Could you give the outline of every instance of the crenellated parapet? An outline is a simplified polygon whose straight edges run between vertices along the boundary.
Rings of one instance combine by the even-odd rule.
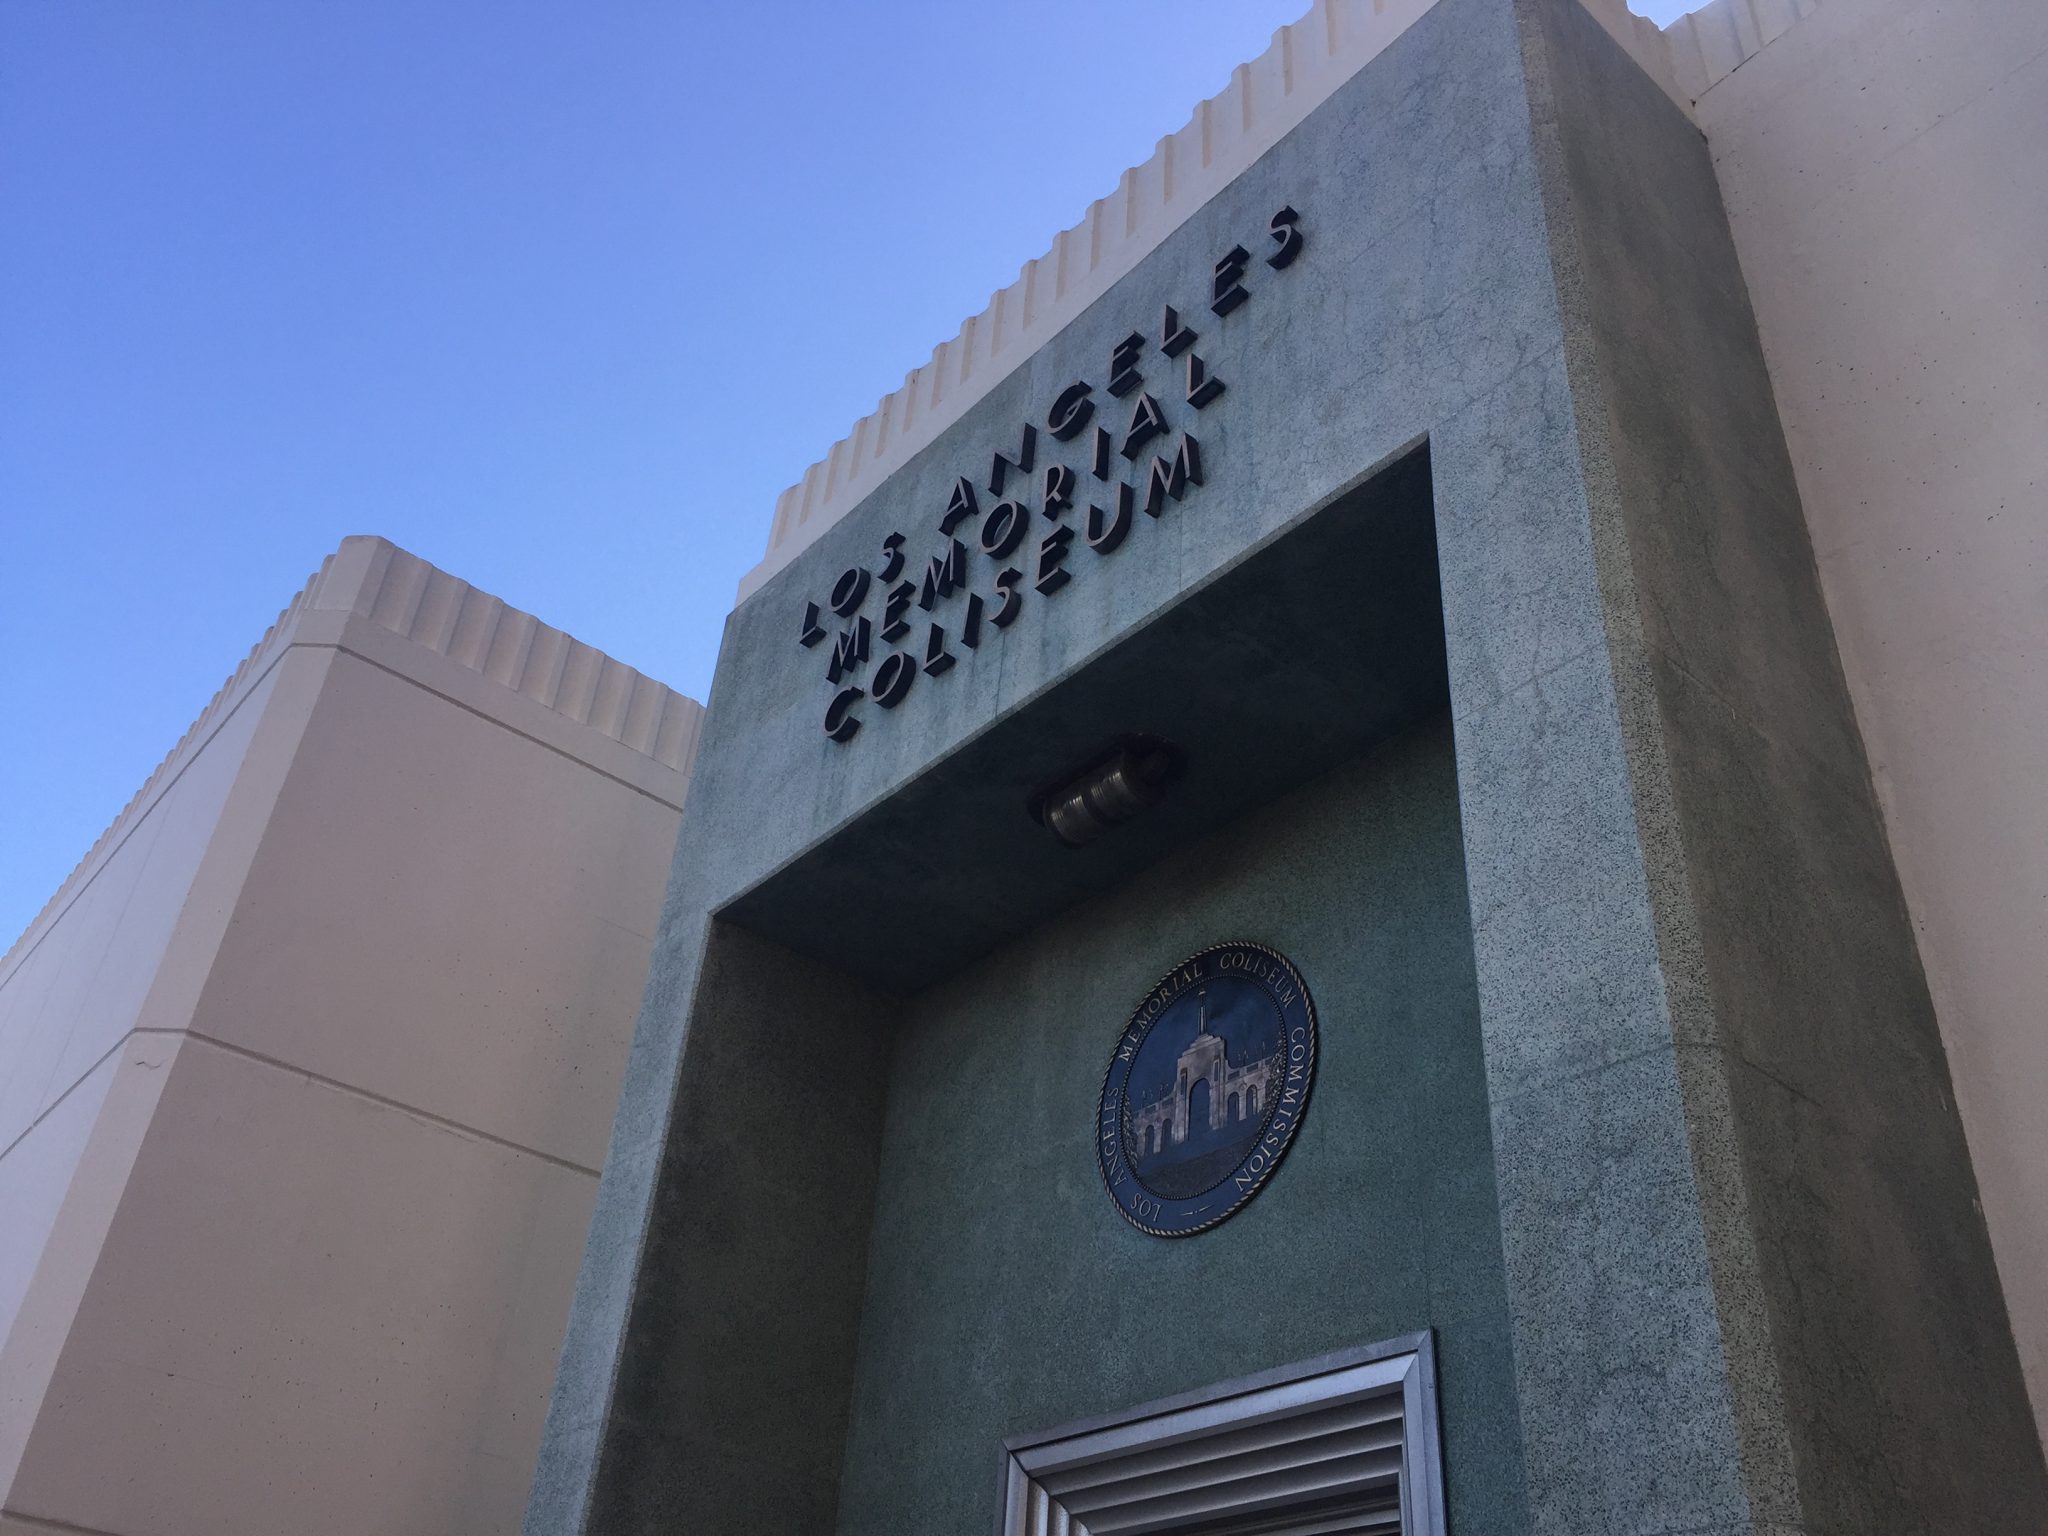
[[[699,703],[376,536],[347,537],[308,580],[0,961],[0,977],[70,903],[292,645],[338,643],[351,619],[442,659],[483,682],[487,699],[493,687],[510,690],[575,731],[590,732],[652,763],[655,778],[686,779],[695,755],[703,709]]]
[[[1199,104],[1184,128],[1160,140],[1152,157],[1123,173],[1114,192],[1096,202],[951,337],[778,498],[764,559],[742,579],[738,595],[743,600],[996,386],[1009,372],[1098,298],[1200,207],[1293,129],[1305,116],[1430,9],[1435,0],[1316,0],[1305,17],[1279,30],[1264,54],[1236,68],[1226,89]],[[1602,26],[1688,114],[1699,95],[1816,6],[1819,0],[1717,0],[1665,30],[1630,11],[1625,0],[1580,0]]]

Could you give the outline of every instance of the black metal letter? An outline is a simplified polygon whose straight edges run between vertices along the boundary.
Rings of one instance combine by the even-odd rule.
[[[1111,456],[1114,440],[1107,429],[1098,427],[1095,432],[1092,446],[1091,473],[1099,480],[1109,480],[1111,471]]]
[[[1303,248],[1304,240],[1298,227],[1299,215],[1292,207],[1284,207],[1275,213],[1269,224],[1269,234],[1278,247],[1266,257],[1267,264],[1274,269],[1284,269],[1296,259]]]
[[[1042,514],[1055,522],[1064,510],[1071,507],[1075,479],[1073,470],[1063,465],[1049,465],[1043,476]]]
[[[860,722],[851,712],[854,705],[866,696],[859,687],[849,687],[839,691],[832,700],[825,715],[824,730],[830,740],[844,744],[860,729]]]
[[[994,452],[989,481],[989,491],[1000,496],[1003,492],[1008,470],[1013,468],[1024,475],[1032,470],[1035,458],[1036,427],[1026,423],[1022,430],[1020,447],[1014,458],[999,448]]]
[[[998,574],[995,585],[1001,604],[988,618],[998,628],[1005,628],[1014,620],[1021,605],[1022,600],[1017,588],[1022,579],[1021,573],[1013,568],[1007,568]]]
[[[1197,333],[1183,323],[1174,307],[1167,304],[1163,313],[1160,344],[1161,350],[1169,357],[1175,357],[1188,348],[1197,338]]]
[[[1083,429],[1094,413],[1095,405],[1090,397],[1093,387],[1082,381],[1077,381],[1064,388],[1056,398],[1048,417],[1047,427],[1056,441],[1069,441]]]
[[[954,666],[955,658],[945,650],[945,635],[943,630],[936,622],[928,627],[923,665],[924,671],[929,675],[937,675]]]
[[[885,559],[882,569],[877,573],[877,578],[885,584],[895,581],[901,573],[905,563],[902,548],[906,541],[903,533],[895,532],[887,536],[882,542]]]
[[[980,529],[979,543],[982,551],[992,558],[1000,560],[1006,557],[1014,550],[1026,531],[1028,516],[1026,509],[1017,501],[1004,501],[991,508]]]
[[[1142,379],[1136,367],[1142,355],[1144,344],[1143,336],[1133,333],[1114,345],[1112,349],[1110,378],[1107,387],[1112,395],[1120,398],[1138,386]]]
[[[940,532],[944,535],[951,535],[959,522],[978,513],[978,506],[974,488],[964,475],[957,479],[940,524]]]
[[[806,603],[802,627],[800,632],[799,645],[806,648],[813,646],[823,639],[826,632],[821,624],[821,610],[815,601]]]
[[[873,697],[876,703],[886,709],[893,709],[907,693],[917,674],[916,663],[907,652],[892,652],[881,660],[872,679]]]
[[[1149,470],[1144,507],[1146,513],[1155,518],[1161,515],[1168,497],[1176,501],[1182,500],[1188,485],[1201,485],[1203,481],[1199,442],[1190,435],[1184,434],[1180,447],[1170,459],[1163,455],[1155,455]]]
[[[905,616],[917,594],[916,585],[906,581],[890,591],[885,601],[883,619],[879,633],[885,643],[894,643],[909,631],[909,625]]]
[[[1225,385],[1221,380],[1210,376],[1198,354],[1190,351],[1186,357],[1186,401],[1199,411],[1225,391]]]
[[[1242,285],[1242,278],[1251,256],[1241,246],[1235,246],[1214,265],[1211,309],[1220,316],[1226,315],[1246,301],[1249,295]]]
[[[1071,580],[1071,572],[1063,568],[1063,563],[1074,535],[1072,526],[1060,526],[1050,531],[1042,540],[1038,557],[1035,587],[1042,594],[1050,594]]]
[[[839,683],[844,675],[855,670],[870,658],[871,626],[868,618],[862,617],[849,629],[841,632],[835,640],[833,652],[827,671],[828,682]]]
[[[1090,505],[1085,538],[1090,547],[1102,555],[1112,552],[1123,542],[1131,527],[1134,498],[1132,487],[1127,484],[1118,484],[1113,515],[1105,514],[1099,506]]]
[[[946,555],[929,559],[918,599],[919,608],[930,611],[938,600],[951,596],[955,589],[966,584],[966,548],[956,539],[951,541]]]
[[[1161,408],[1149,393],[1142,393],[1134,408],[1132,418],[1120,448],[1121,455],[1127,459],[1135,459],[1144,446],[1154,437],[1169,430],[1168,424]]]
[[[962,644],[971,649],[978,647],[985,600],[978,594],[970,594],[967,600],[960,638]]]
[[[851,615],[862,604],[870,582],[870,574],[865,568],[855,567],[845,571],[835,583],[830,598],[830,605],[835,613],[843,617]]]

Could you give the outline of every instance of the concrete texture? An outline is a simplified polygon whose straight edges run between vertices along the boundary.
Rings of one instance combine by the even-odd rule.
[[[154,794],[132,808],[122,835],[103,843],[94,871],[9,952],[0,985],[0,1203],[9,1240],[0,1259],[0,1340],[23,1299],[110,1082],[115,1052],[141,1018],[146,1000],[173,946],[177,925],[273,691],[274,678],[258,680]]]
[[[166,1080],[31,1434],[7,1500],[13,1513],[103,1532],[485,1532],[517,1525],[539,1422],[536,1386],[546,1380],[591,1196],[589,1175],[476,1136],[458,1136],[426,1118],[190,1036],[136,1036],[133,1060]]]
[[[10,1144],[1,1143],[0,1528],[128,1535],[276,1531],[496,1532],[518,1525],[686,775],[697,706],[379,540],[352,539],[327,563],[0,967],[0,1037]]]
[[[726,1124],[695,1109],[697,1066],[735,1052],[773,978],[787,970],[861,1041],[876,1018],[906,1017],[889,1136],[909,1138],[953,1066],[980,1071],[1002,1048],[935,1021],[995,973],[981,955],[1043,956],[1052,901],[1004,912],[996,838],[909,836],[979,802],[981,747],[1018,723],[1156,712],[1162,671],[1118,673],[1117,658],[1190,613],[1427,440],[1453,741],[1527,1530],[1551,1533],[1844,1530],[1873,1508],[1909,1531],[1967,1512],[1993,1531],[2041,1524],[2039,1460],[2015,1430],[2018,1381],[1907,929],[1883,852],[1749,312],[1703,144],[1679,108],[1573,0],[1443,0],[769,581],[730,617],[527,1527],[530,1533],[652,1531],[686,1508],[772,1531],[817,1530],[839,1447],[792,1441],[764,1503],[725,1471],[731,1415],[762,1424],[799,1384],[827,1399],[849,1366],[845,1291],[772,1291],[817,1373],[764,1343],[754,1381],[726,1362],[678,1380],[683,1310],[755,1303],[763,1253],[821,1227],[833,1189],[864,1199],[866,1157],[882,1155],[866,1338],[841,1517],[866,1529],[881,1504],[887,1425],[912,1423],[875,1384],[931,1347],[887,1315],[952,1285],[931,1326],[955,1340],[977,1295],[903,1256],[962,1240],[1000,1273],[1028,1233],[995,1227],[836,1110],[848,1165],[722,1259],[714,1219],[759,1173],[734,1165]],[[1170,397],[1168,426],[1200,433],[1206,482],[1110,556],[1076,551],[1074,578],[841,745],[824,738],[824,655],[796,644],[802,609],[899,531],[921,563],[956,475],[979,474],[1070,379],[1100,377],[1114,343],[1167,305],[1197,316],[1205,360],[1230,389],[1199,417]],[[1003,1326],[1055,1353],[1014,1383],[1038,1423],[1117,1406],[1120,1317],[1060,1341],[1031,1306]],[[1190,757],[1179,846],[1219,832],[1243,807],[1209,791],[1257,756],[1302,751],[1356,704],[1326,666],[1323,703]],[[1300,210],[1309,248],[1286,273],[1254,268],[1252,301],[1220,319],[1198,308],[1209,269],[1284,204]],[[811,928],[918,929],[936,904],[980,900],[993,910],[929,926],[871,976],[917,992],[892,1006]],[[943,1379],[963,1426],[1004,1419],[1001,1352],[977,1342],[979,1377],[935,1356],[914,1379]],[[762,959],[735,981],[707,961],[747,922],[835,963]],[[1109,891],[1078,877],[1058,894],[1107,913],[1149,879],[1109,851]],[[1241,674],[1175,680],[1173,708],[1228,715]],[[784,1113],[761,1110],[767,1167],[815,1170]],[[1452,1503],[1506,1495],[1471,1455],[1447,1462]],[[1064,1199],[1052,1151],[1020,1136],[1015,1166]],[[1919,1106],[1894,1157],[1860,1107]],[[842,1230],[818,1262],[857,1278],[870,1252]],[[1831,1124],[1774,1103],[1759,1085],[1779,1071]],[[1256,659],[1279,688],[1305,667],[1299,646]],[[1915,1427],[1950,1465],[1899,1464]],[[1361,562],[1353,603],[1397,602]],[[1234,1250],[1233,1223],[1172,1263]],[[895,825],[897,862],[876,862],[873,829]],[[1055,1112],[1020,1082],[1017,1121]],[[1016,991],[1067,985],[1034,962]],[[986,593],[995,567],[973,554],[968,585]],[[948,1464],[932,1496],[969,1498]],[[1055,1079],[1065,1037],[1046,1027]],[[1330,1284],[1311,1256],[1296,1279]]]
[[[618,1374],[669,1299],[667,1281],[637,1255],[658,1237],[657,1205],[678,1199],[655,1174],[677,1155],[669,1105],[696,1031],[722,1010],[698,985],[709,916],[834,839],[1021,706],[1085,680],[1095,660],[1254,548],[1413,447],[1444,396],[1459,401],[1489,391],[1556,336],[1534,184],[1527,170],[1519,54],[1505,11],[1463,0],[1407,33],[1250,174],[1222,190],[1143,264],[731,616],[597,1212],[551,1414],[528,1530],[641,1530],[654,1524],[599,1520],[635,1408]],[[1260,267],[1253,301],[1224,320],[1203,315],[1205,358],[1230,391],[1200,419],[1207,482],[1162,522],[1143,522],[1114,556],[1077,552],[1075,581],[1051,600],[1032,593],[1018,624],[915,692],[844,750],[822,737],[822,657],[793,644],[801,604],[898,527],[926,541],[956,473],[985,469],[987,446],[1074,376],[1086,376],[1131,327],[1155,325],[1163,302],[1196,311],[1214,255],[1259,232],[1282,203],[1317,221],[1309,254],[1284,274]],[[684,1489],[706,1464],[684,1451],[719,1442],[715,1420],[670,1419],[665,1457],[632,1455],[635,1475]],[[911,922],[923,890],[911,879],[879,883],[866,901]],[[1381,158],[1362,173],[1357,148],[1376,143],[1416,144],[1423,163]],[[1444,354],[1443,327],[1485,339],[1477,355]],[[1236,743],[1235,754],[1286,746],[1286,734]],[[839,910],[821,897],[810,909],[823,924]],[[1311,405],[1300,390],[1309,376],[1325,380]]]
[[[528,1521],[623,1531],[709,1528],[744,1510],[756,1529],[822,1530],[830,1525],[845,1426],[890,1049],[887,999],[774,945],[721,923],[708,936],[665,1155],[638,1173],[653,1185],[654,1211],[641,1236],[601,1204],[578,1297],[579,1324],[598,1303],[591,1279],[637,1263],[640,1282],[607,1303],[615,1338],[626,1329],[612,1414],[584,1444],[600,1465],[583,1480],[563,1476],[554,1456],[542,1464]],[[569,1397],[558,1383],[550,1434]],[[584,1336],[572,1330],[566,1373]]]
[[[2048,1415],[2048,1105],[2038,1088],[2048,1077],[2048,985],[2038,958],[2048,943],[2048,838],[2038,786],[2048,754],[2048,613],[2041,500],[2048,460],[2040,425],[2048,384],[2048,190],[2033,161],[2048,136],[2048,10],[2024,0],[1970,4],[1867,0],[1823,6],[1701,97],[1699,107],[1758,324],[1843,663],[1941,1028],[2037,1421]]]
[[[1581,425],[1601,435],[1588,478],[1595,518],[1625,536],[1603,552],[1610,650],[1632,734],[1631,774],[1655,835],[1646,858],[1675,1019],[1711,1020],[1711,1045],[1685,1076],[1694,1156],[1738,1169],[1707,1219],[1753,1513],[1833,1529],[2027,1531],[2048,1520],[2048,1483],[2028,1413],[1938,1034],[1839,666],[1771,390],[1711,167],[1697,134],[1573,5],[1530,6],[1533,72],[1547,83],[1559,150],[1550,194]]]
[[[985,1529],[995,1520],[995,1446],[1011,1435],[1428,1324],[1438,1329],[1454,1528],[1475,1533],[1525,1529],[1476,995],[1466,917],[1449,718],[1441,716],[1398,741],[1178,853],[1109,896],[1085,904],[923,994],[904,1012],[897,1039],[838,1530],[944,1532]],[[1302,968],[1322,1024],[1317,1083],[1299,1138],[1266,1191],[1213,1234],[1177,1243],[1150,1239],[1114,1216],[1094,1164],[1091,1109],[1116,1032],[1153,981],[1192,951],[1227,934],[1275,946]]]
[[[591,1170],[601,1164],[627,1022],[636,1010],[651,933],[652,897],[664,879],[678,807],[594,776],[586,764],[511,737],[504,727],[350,654],[335,656],[200,998],[196,1023],[226,1042]],[[593,1047],[591,1020],[609,1020],[609,1042]]]

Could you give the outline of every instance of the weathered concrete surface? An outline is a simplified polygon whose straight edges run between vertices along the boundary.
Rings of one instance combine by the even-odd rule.
[[[685,787],[697,705],[377,538],[351,538],[324,564],[0,966],[0,1529],[237,1536],[259,1533],[506,1533],[520,1523]]]
[[[1699,107],[1758,324],[1848,682],[1939,1020],[2038,1423],[2048,1424],[2048,1072],[2048,804],[2039,793],[2048,751],[2048,518],[2048,436],[2040,429],[2048,393],[2048,180],[2038,168],[2048,138],[2048,9],[2032,0],[1863,0],[1822,6],[1700,99]]]
[[[1804,1363],[1847,1323],[1898,1340],[1877,1293],[1892,1258],[1940,1251],[1973,1301],[1986,1259],[1936,1104],[1913,1146],[1937,1156],[1938,1178],[1887,1187],[1889,1246],[1861,1253],[1846,1221],[1817,1238],[1787,1228],[1795,1202],[1762,1186],[1852,1171],[1773,1152],[1752,1070],[1784,1064],[1755,1044],[1810,1003],[1788,961],[1815,928],[1747,922],[1821,881],[1843,930],[1814,951],[1838,990],[1864,962],[1886,993],[1877,1043],[1932,1084],[1909,938],[1888,927],[1881,839],[1853,785],[1861,750],[1847,716],[1733,255],[1698,135],[1565,0],[1444,0],[1102,298],[732,615],[607,1175],[529,1531],[640,1531],[721,1481],[722,1415],[837,1387],[853,1347],[812,1332],[822,1374],[771,1351],[743,1405],[647,1373],[676,1354],[674,1274],[641,1255],[692,1242],[689,1304],[715,1315],[759,1283],[752,1241],[727,1258],[699,1240],[698,1208],[721,1206],[727,1164],[696,1149],[727,1134],[691,1105],[695,1075],[744,1032],[767,964],[736,992],[701,966],[712,912],[774,930],[837,922],[852,886],[819,875],[890,807],[971,798],[975,744],[1031,711],[1092,699],[1118,649],[1225,581],[1269,542],[1298,538],[1349,488],[1427,438],[1476,989],[1530,1530],[1555,1533],[1827,1530],[1855,1500],[1893,1499],[1906,1520],[1931,1518],[1932,1475],[1889,1465],[1882,1447],[1931,1407],[1887,1397],[1890,1427],[1838,1421],[1869,1459],[1835,1456],[1790,1418],[1821,1378]],[[1017,621],[837,745],[823,737],[825,654],[796,644],[802,608],[901,530],[920,569],[956,475],[979,475],[1070,379],[1102,379],[1113,344],[1171,303],[1201,331],[1201,354],[1229,391],[1200,415],[1166,393],[1171,428],[1200,434],[1206,482],[1108,556],[1076,549],[1068,587],[1026,599]],[[874,870],[862,923],[912,922],[934,895],[1002,881],[983,844],[947,839],[906,870]],[[1212,263],[1285,204],[1301,211],[1311,245],[1288,272],[1251,267],[1252,301],[1221,318],[1201,304]],[[892,975],[919,990],[911,1019],[1000,934],[955,923]],[[1824,998],[1798,1063],[1865,1072],[1842,1056],[1852,1005]],[[1995,1329],[1974,1317],[1956,1335],[1995,1386],[1977,1425],[2005,1446]],[[836,992],[819,967],[817,1012],[871,1020],[903,1014],[842,971]],[[777,1489],[836,1481],[839,1446],[789,1447]],[[846,1514],[866,1519],[874,1416],[861,1401]],[[883,1184],[875,1276],[885,1280],[907,1186]],[[1232,771],[1228,748],[1189,761],[1188,804],[1225,805],[1198,776]],[[1690,662],[1732,719],[1688,713],[1678,668]],[[804,1504],[745,1509],[754,1530],[816,1529]],[[1801,1315],[1793,1288],[1837,1267],[1840,1304]],[[1286,752],[1316,728],[1308,721],[1241,742],[1239,753]],[[1774,864],[1786,826],[1813,827],[1794,866]],[[1694,350],[1657,352],[1672,305]],[[2009,1523],[2026,1510],[2025,1467],[2005,1479]],[[854,1160],[878,1156],[879,1120],[845,1144]],[[864,1268],[867,1249],[843,1233],[835,1264]],[[779,1159],[791,1127],[772,1116],[763,1156]],[[989,592],[997,565],[972,554],[970,586]],[[816,1188],[786,1220],[820,1222]],[[1139,680],[1123,685],[1133,716],[1149,707]],[[1041,456],[1087,463],[1041,437]],[[1378,601],[1363,567],[1356,602]]]
[[[905,1013],[898,1036],[838,1531],[853,1533],[979,1531],[991,1522],[997,1444],[1075,1413],[1128,1405],[1422,1325],[1437,1328],[1453,1518],[1460,1532],[1525,1530],[1492,1164],[1448,716],[1443,716],[1207,839],[925,992]],[[1280,1173],[1245,1211],[1198,1240],[1159,1242],[1115,1216],[1096,1171],[1090,1114],[1119,1023],[1160,974],[1225,933],[1258,939],[1288,954],[1310,982],[1323,1036],[1310,1111]]]
[[[1538,141],[1554,134],[1547,188],[1576,400],[1607,610],[1609,657],[1622,694],[1661,956],[1679,1038],[1695,1044],[1681,1073],[1755,1515],[1818,1530],[2033,1531],[2048,1523],[2048,1491],[1940,1042],[1838,659],[1746,291],[1704,142],[1575,4],[1546,0],[1528,6]]]
[[[605,1203],[593,1220],[591,1259],[638,1280],[618,1307],[631,1306],[631,1348],[618,1359],[615,1410],[604,1423],[603,1470],[586,1517],[595,1530],[700,1529],[727,1523],[738,1510],[759,1529],[819,1530],[830,1524],[847,1409],[890,1046],[885,1002],[828,969],[725,924],[715,924],[707,937],[688,1046],[692,1070],[683,1078],[666,1154],[642,1174],[655,1189],[653,1218],[637,1229]],[[542,1482],[535,1497],[575,1497],[574,1487]]]

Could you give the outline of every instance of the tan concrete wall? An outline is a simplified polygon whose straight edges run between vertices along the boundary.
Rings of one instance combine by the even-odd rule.
[[[238,676],[239,704],[208,711],[216,727],[153,807],[130,809],[96,855],[106,867],[46,913],[0,977],[0,1047],[50,1081],[11,1116],[49,1104],[34,1132],[0,1160],[0,1194],[37,1220],[0,1268],[19,1304],[0,1351],[0,1531],[63,1529],[126,1536],[282,1531],[477,1533],[517,1530],[669,860],[699,712],[695,705],[380,542],[350,540]]]
[[[268,699],[273,679],[267,675],[206,738],[134,818],[133,823],[0,963],[0,1220],[0,1336],[5,1337],[114,1072],[116,1049],[138,1022],[148,992],[170,949],[177,922]]]
[[[2048,1424],[2048,388],[2048,7],[2037,0],[1827,0],[1699,97],[1799,480],[1823,582],[1941,1023],[1984,1206],[2038,1420]]]
[[[165,1084],[11,1488],[9,1509],[87,1530],[117,1533],[389,1533],[516,1532],[595,1183],[591,1175],[193,1036],[151,1038]]]

